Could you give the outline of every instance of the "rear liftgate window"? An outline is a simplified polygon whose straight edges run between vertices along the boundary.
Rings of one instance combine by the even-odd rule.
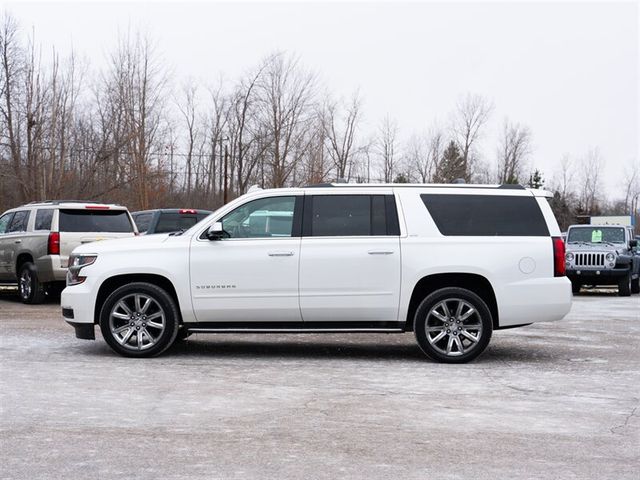
[[[450,195],[422,194],[421,198],[442,234],[448,236],[549,236],[549,232],[544,218],[534,197],[485,195]]]
[[[126,211],[122,210],[73,210],[60,210],[59,217],[59,230],[62,232],[101,232],[124,233],[133,232],[133,227],[130,222]]]

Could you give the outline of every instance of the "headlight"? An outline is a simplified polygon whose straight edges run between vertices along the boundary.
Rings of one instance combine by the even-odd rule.
[[[570,262],[573,261],[574,257],[574,254],[571,252],[567,252],[565,257],[566,261]]]
[[[80,276],[80,273],[83,268],[92,264],[96,261],[98,255],[71,255],[69,259],[69,263],[67,275],[67,286],[71,286],[83,283],[86,279],[86,276]]]
[[[607,253],[606,258],[607,261],[609,262],[613,262],[615,259],[615,255],[612,253]]]

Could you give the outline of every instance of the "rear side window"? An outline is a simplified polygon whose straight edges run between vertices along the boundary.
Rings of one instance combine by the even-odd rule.
[[[62,232],[97,232],[128,233],[133,232],[133,228],[126,211],[122,210],[60,210],[59,217],[59,230]]]
[[[422,194],[421,198],[435,222],[437,227],[442,234],[448,236],[549,236],[549,232],[541,211],[534,197],[485,195],[452,195]]]
[[[143,214],[134,215],[133,217],[139,232],[142,233],[146,232],[149,228],[152,219],[153,213],[145,213]]]
[[[14,232],[23,232],[27,230],[27,227],[29,215],[29,211],[17,211],[14,216],[7,230],[7,233]]]
[[[374,236],[399,235],[399,231],[395,203],[392,195],[314,195],[306,198],[305,211],[305,236]]]
[[[188,215],[176,213],[161,213],[154,233],[166,233],[189,229],[198,222],[197,218],[193,215]]]
[[[39,209],[36,213],[35,223],[34,230],[51,230],[51,225],[53,214],[53,209]]]

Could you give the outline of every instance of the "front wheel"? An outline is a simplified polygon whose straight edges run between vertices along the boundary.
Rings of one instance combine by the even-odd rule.
[[[618,295],[621,296],[630,296],[631,294],[631,285],[632,281],[631,278],[631,274],[629,271],[620,281],[618,285]]]
[[[416,312],[414,322],[414,332],[419,346],[427,356],[434,360],[445,363],[463,363],[471,361],[480,355],[486,348],[489,343],[492,333],[492,317],[489,309],[484,301],[475,293],[466,289],[453,287],[438,290],[427,296],[421,303]]]
[[[159,355],[172,345],[176,338],[179,328],[179,313],[174,299],[163,289],[151,283],[137,282],[122,286],[114,291],[106,300],[102,307],[100,315],[100,326],[103,337],[112,349],[123,356],[134,357],[147,357]]]

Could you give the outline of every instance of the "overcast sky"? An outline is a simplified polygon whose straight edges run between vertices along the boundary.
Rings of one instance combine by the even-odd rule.
[[[550,178],[563,154],[567,153],[577,159],[591,147],[598,147],[606,162],[605,188],[615,194],[616,177],[626,165],[638,160],[639,122],[639,15],[637,2],[567,3],[395,3],[183,3],[5,3],[0,4],[17,18],[23,28],[35,29],[37,39],[46,46],[53,43],[63,54],[73,47],[97,68],[105,63],[106,54],[115,44],[118,32],[130,28],[146,30],[156,41],[178,84],[187,75],[211,85],[223,74],[231,79],[277,49],[297,53],[306,66],[316,71],[330,92],[347,96],[358,88],[364,100],[365,131],[372,131],[386,113],[397,120],[403,138],[425,129],[436,119],[445,124],[458,98],[470,91],[488,97],[495,106],[489,127],[481,143],[482,159],[494,161],[498,133],[505,116],[528,125],[533,132],[534,150],[530,160]]]

